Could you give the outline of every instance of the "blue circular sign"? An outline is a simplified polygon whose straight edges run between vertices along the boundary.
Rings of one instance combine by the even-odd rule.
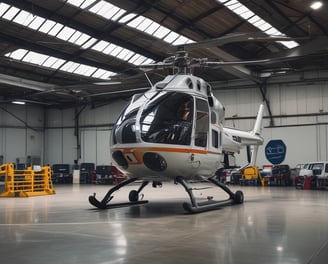
[[[267,144],[265,148],[265,153],[266,159],[270,162],[275,165],[280,164],[284,161],[286,154],[286,146],[282,140],[270,140]]]

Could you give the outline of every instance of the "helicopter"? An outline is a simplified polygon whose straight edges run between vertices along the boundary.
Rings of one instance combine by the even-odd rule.
[[[255,164],[258,147],[264,143],[261,134],[264,105],[260,104],[254,127],[251,131],[245,131],[224,127],[225,108],[217,98],[213,95],[210,84],[201,78],[193,75],[190,70],[194,67],[207,67],[211,65],[221,65],[223,62],[210,63],[205,59],[190,59],[184,47],[180,46],[174,55],[157,64],[141,65],[142,70],[171,68],[173,73],[153,85],[146,92],[133,95],[130,101],[120,114],[112,130],[111,155],[113,161],[129,178],[112,187],[101,201],[97,199],[95,193],[89,197],[89,202],[94,206],[100,209],[106,209],[123,205],[129,205],[146,203],[149,201],[140,199],[142,190],[151,182],[153,187],[161,187],[163,182],[169,180],[182,185],[189,196],[190,203],[183,203],[183,207],[187,212],[194,213],[217,209],[223,206],[244,203],[244,194],[240,189],[233,193],[229,187],[222,183],[215,177],[215,173],[222,165],[221,158],[230,153],[238,152],[246,146],[250,153],[250,159],[249,164]],[[189,183],[192,180],[203,180],[205,179],[228,194],[229,198],[221,201],[216,201],[209,197],[206,201],[198,202]],[[114,192],[127,185],[138,180],[142,180],[140,187],[136,190],[131,190],[129,194],[129,203],[111,204]]]
[[[240,204],[244,203],[244,193],[240,190],[233,192],[228,186],[216,179],[215,172],[226,163],[228,155],[232,153],[239,153],[241,149],[246,147],[248,162],[245,166],[255,166],[258,149],[264,141],[261,135],[264,105],[260,104],[254,126],[251,131],[244,131],[224,126],[225,109],[221,102],[213,95],[211,85],[203,79],[192,74],[192,69],[197,68],[266,64],[295,59],[299,56],[310,55],[314,50],[301,53],[295,52],[267,59],[244,61],[210,61],[206,58],[190,58],[186,49],[195,47],[210,48],[222,45],[230,42],[251,41],[292,41],[296,39],[283,36],[265,36],[261,33],[250,34],[244,33],[237,33],[227,36],[178,46],[174,55],[167,58],[161,62],[139,66],[143,71],[169,69],[171,73],[153,85],[147,76],[151,88],[142,93],[134,94],[119,116],[112,130],[111,154],[113,162],[128,176],[127,180],[121,182],[110,189],[101,201],[97,199],[95,193],[89,196],[90,204],[100,209],[107,209],[120,206],[148,203],[143,198],[142,190],[151,182],[153,187],[161,187],[164,181],[172,181],[183,186],[191,201],[183,203],[183,208],[190,213],[198,213],[219,208],[227,205]],[[210,197],[205,201],[198,202],[189,181],[194,180],[205,180],[224,191],[228,195],[228,199],[217,201]],[[115,191],[140,179],[142,185],[136,190],[131,190],[128,197],[129,202],[115,204],[111,203]]]

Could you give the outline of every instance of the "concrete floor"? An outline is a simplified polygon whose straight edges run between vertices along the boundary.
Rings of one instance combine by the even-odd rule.
[[[243,189],[246,203],[199,214],[186,214],[181,205],[183,201],[187,201],[187,195],[182,187],[168,183],[160,189],[149,187],[144,188],[145,197],[151,202],[143,205],[105,210],[95,210],[88,202],[88,196],[95,191],[100,200],[110,186],[92,185],[56,185],[56,195],[41,196],[26,198],[0,198],[0,249],[1,263],[31,263],[35,264],[42,263],[154,263],[184,264],[201,263],[207,264],[216,263],[280,263],[305,263],[310,264],[327,263],[328,255],[328,191],[297,190],[293,188],[273,187],[247,187],[232,186],[232,190]],[[202,199],[214,193],[217,198],[223,194],[215,189],[202,189],[195,194]],[[117,201],[125,201],[131,186],[121,189],[114,198]]]

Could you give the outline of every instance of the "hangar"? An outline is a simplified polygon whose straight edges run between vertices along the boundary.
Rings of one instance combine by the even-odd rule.
[[[225,107],[225,126],[249,130],[253,127],[258,107],[263,102],[265,107],[262,136],[265,142],[258,152],[257,163],[260,167],[269,163],[265,155],[265,144],[271,140],[281,140],[286,144],[287,150],[284,162],[292,168],[311,161],[327,161],[327,119],[328,115],[327,62],[327,3],[316,1],[259,1],[215,0],[193,1],[176,0],[162,1],[116,0],[108,1],[101,0],[0,1],[0,101],[0,156],[1,164],[12,163],[19,165],[35,164],[42,165],[68,164],[73,168],[82,164],[111,165],[110,144],[111,132],[118,116],[131,96],[149,89],[150,85],[163,79],[171,71],[158,69],[145,73],[137,66],[165,61],[173,55],[172,46],[189,44],[194,46],[188,53],[191,58],[205,58],[209,61],[228,62],[261,60],[268,63],[193,69],[193,75],[201,77],[211,85],[213,93]],[[95,210],[88,204],[87,197],[94,192],[104,195],[109,185],[85,184],[55,184],[56,195],[25,198],[2,197],[0,230],[2,235],[0,251],[7,263],[39,263],[43,262],[86,263],[182,263],[187,261],[191,263],[326,263],[328,238],[327,217],[327,194],[325,190],[297,190],[293,187],[279,187],[231,186],[243,190],[245,195],[244,204],[198,214],[185,214],[180,204],[187,196],[178,186],[169,183],[160,189],[145,189],[144,193],[152,202],[146,205],[106,210]],[[236,163],[241,166],[247,158],[244,151],[236,156]],[[199,189],[199,195],[204,197],[212,195],[211,189]],[[267,40],[267,36],[286,37],[287,41]],[[127,193],[122,188],[117,198],[122,200]]]

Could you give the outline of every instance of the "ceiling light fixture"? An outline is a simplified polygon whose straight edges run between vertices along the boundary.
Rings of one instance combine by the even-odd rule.
[[[310,7],[314,10],[316,10],[322,7],[322,5],[323,5],[321,1],[316,1],[312,3]]]
[[[21,101],[12,101],[13,104],[25,105],[25,102]]]

